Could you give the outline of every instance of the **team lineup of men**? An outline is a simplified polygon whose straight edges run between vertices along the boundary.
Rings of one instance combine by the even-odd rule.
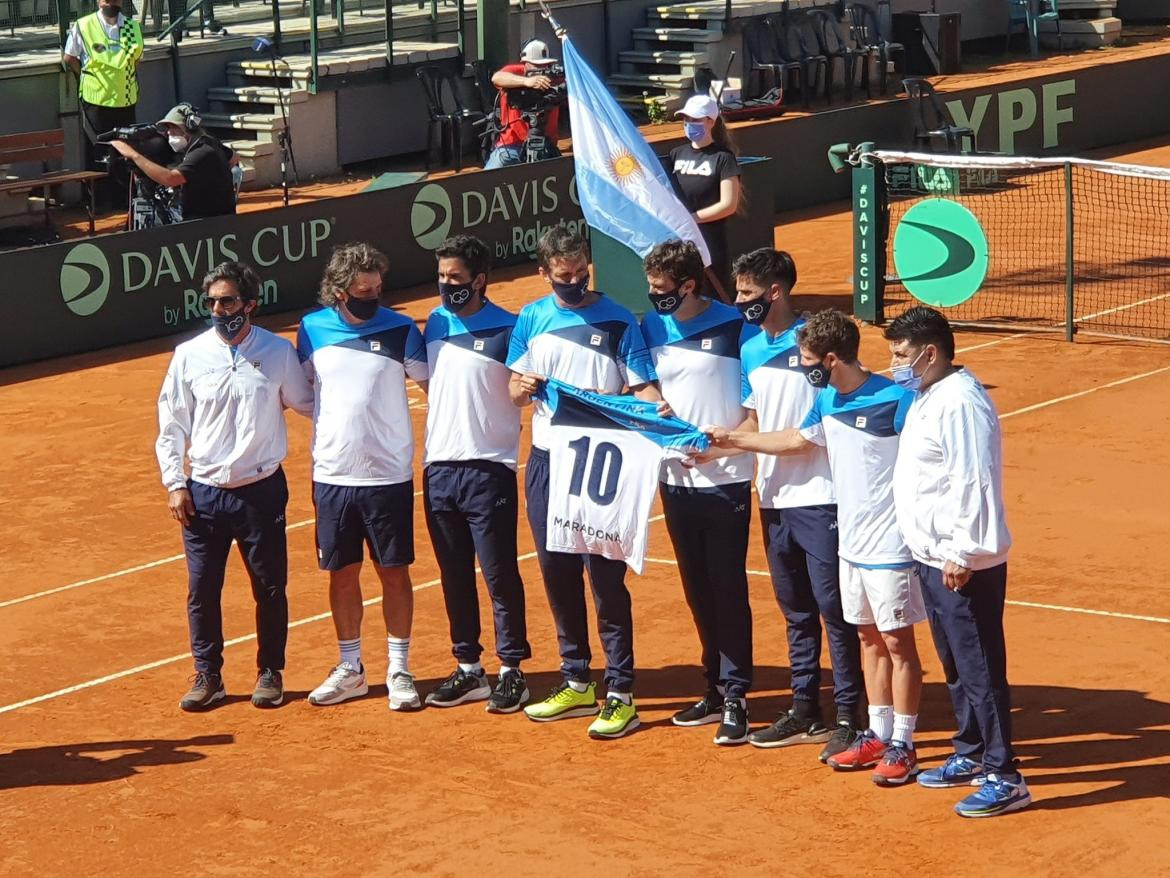
[[[761,248],[734,261],[735,307],[702,296],[704,261],[693,243],[667,240],[644,259],[650,309],[642,321],[591,286],[587,241],[564,225],[549,229],[538,244],[539,275],[552,290],[514,315],[488,300],[491,251],[476,238],[457,235],[436,250],[439,300],[423,330],[379,301],[387,258],[366,243],[336,248],[320,285],[321,308],[303,317],[295,347],[253,323],[261,281],[248,265],[225,262],[203,280],[212,328],[177,347],[160,394],[157,453],[172,515],[181,525],[189,572],[188,613],[195,676],[179,707],[204,711],[225,697],[220,600],[231,541],[237,541],[257,605],[257,708],[281,705],[288,624],[284,407],[313,419],[312,472],[319,568],[326,570],[339,659],[307,700],[324,707],[368,694],[360,574],[366,552],[382,588],[389,707],[396,712],[485,701],[490,713],[519,712],[537,723],[587,716],[590,738],[620,738],[637,727],[632,599],[625,580],[627,564],[640,571],[649,508],[656,487],[700,643],[706,691],[672,718],[675,726],[715,726],[715,744],[771,748],[817,743],[820,761],[839,771],[870,770],[875,784],[969,789],[954,810],[967,818],[993,816],[1025,807],[1032,801],[1013,754],[1002,618],[1010,537],[1005,524],[999,420],[983,385],[955,361],[954,332],[939,311],[916,306],[887,324],[892,380],[860,364],[858,324],[836,309],[801,317],[790,303],[798,272],[789,253]],[[425,521],[441,576],[455,668],[433,691],[420,696],[410,669],[415,485],[407,377],[428,395],[422,486]],[[792,703],[771,725],[750,728],[747,698],[753,683],[753,641],[747,570],[753,479],[773,589],[787,626]],[[562,679],[542,700],[533,700],[521,664],[531,656],[517,546],[521,410],[532,405],[531,449],[523,467],[526,511],[557,636]],[[928,619],[958,721],[953,753],[937,767],[921,769],[913,742],[923,677],[913,626]],[[477,563],[492,605],[498,674],[483,667]],[[604,690],[593,680],[585,595],[586,571],[605,657]],[[834,712],[820,705],[822,634],[832,662]]]

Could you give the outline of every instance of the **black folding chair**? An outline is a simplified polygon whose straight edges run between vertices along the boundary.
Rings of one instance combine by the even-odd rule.
[[[947,153],[975,152],[976,148],[976,136],[973,128],[956,125],[952,122],[931,83],[923,77],[908,77],[903,80],[903,86],[907,93],[915,119],[915,145],[931,152],[937,140],[945,143]]]
[[[856,74],[857,58],[867,58],[869,50],[851,45],[840,33],[837,20],[827,9],[817,8],[809,11],[817,41],[819,52],[829,60],[829,82],[832,78],[834,61],[840,60],[845,88],[846,101],[852,101]]]
[[[905,49],[902,44],[890,41],[887,35],[887,31],[883,31],[877,10],[861,2],[856,2],[846,7],[851,20],[851,35],[857,48],[864,49],[867,56],[866,63],[863,69],[863,84],[866,90],[867,97],[872,97],[869,68],[871,59],[876,58],[878,62],[881,94],[886,95],[889,63],[899,54],[904,58]],[[888,13],[889,3],[878,5],[884,6]]]
[[[463,129],[465,121],[477,124],[486,117],[482,111],[465,109],[460,95],[458,78],[446,68],[438,65],[424,65],[416,68],[416,75],[423,87],[429,115],[426,161],[425,168],[429,171],[436,129],[438,130],[441,159],[444,165],[449,161],[448,155],[453,153],[456,171],[462,171],[463,145]],[[449,105],[444,98],[444,90],[450,94]]]
[[[808,13],[802,11],[795,14],[781,17],[780,21],[784,23],[780,36],[782,49],[791,60],[799,60],[804,66],[806,80],[811,82],[810,95],[815,96],[819,88],[823,88],[824,95],[827,103],[832,103],[832,90],[831,63],[826,54],[820,51],[820,41],[818,37],[816,24]]]
[[[803,67],[800,63],[787,60],[781,52],[775,32],[765,17],[756,17],[748,20],[743,29],[743,40],[745,55],[744,98],[756,97],[768,91],[770,87],[785,88],[789,72],[794,75],[798,88],[805,94],[801,79]],[[754,91],[751,86],[758,76],[760,88]]]

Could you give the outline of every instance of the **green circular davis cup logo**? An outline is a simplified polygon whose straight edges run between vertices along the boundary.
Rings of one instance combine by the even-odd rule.
[[[931,198],[913,205],[900,220],[894,236],[894,263],[900,281],[913,296],[925,304],[938,307],[952,307],[967,301],[979,290],[986,277],[988,265],[988,246],[986,236],[978,220],[970,210],[955,201],[941,198]]]
[[[447,238],[452,222],[452,207],[450,197],[444,188],[434,183],[422,186],[416,194],[411,210],[411,229],[417,244],[427,250],[434,250]]]
[[[108,295],[110,284],[110,270],[107,258],[97,246],[91,243],[82,243],[70,250],[63,261],[60,273],[60,290],[66,306],[78,316],[89,316],[97,312],[103,305]]]

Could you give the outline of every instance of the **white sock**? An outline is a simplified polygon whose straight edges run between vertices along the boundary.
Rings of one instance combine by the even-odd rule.
[[[468,674],[483,675],[484,671],[481,663],[477,661],[478,662],[470,663],[459,662],[458,665],[459,669]]]
[[[588,683],[571,680],[567,681],[569,685],[575,692],[583,694],[588,691]]]
[[[899,742],[909,748],[913,748],[913,737],[916,726],[917,715],[905,715],[895,713],[893,719],[893,727],[892,740]]]
[[[894,722],[894,712],[892,706],[870,705],[868,711],[870,722],[870,728],[878,739],[884,743],[889,743],[893,734]]]
[[[607,694],[607,699],[616,697],[617,698],[627,705],[632,704],[632,694],[619,692],[611,690]]]
[[[392,636],[387,638],[389,667],[388,672],[388,678],[392,678],[397,673],[409,673],[409,658],[410,638],[397,638]]]
[[[349,664],[355,671],[362,671],[361,648],[361,638],[360,637],[349,640],[338,640],[339,651],[340,655],[340,662]]]

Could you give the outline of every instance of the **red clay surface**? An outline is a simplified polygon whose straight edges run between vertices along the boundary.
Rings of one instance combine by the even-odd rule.
[[[0,372],[0,531],[0,811],[3,815],[0,872],[6,875],[694,874],[700,871],[808,875],[946,874],[1125,875],[1168,873],[1170,686],[1164,668],[1170,633],[1170,599],[1165,595],[1165,499],[1170,493],[1170,348],[966,333],[960,358],[988,385],[1003,417],[1009,514],[1015,541],[1006,615],[1017,744],[1036,803],[1025,812],[990,821],[962,821],[949,810],[962,791],[876,788],[865,776],[836,774],[818,763],[813,746],[774,751],[715,748],[711,728],[675,729],[668,716],[701,692],[698,646],[662,522],[652,523],[648,573],[629,579],[634,597],[641,731],[617,742],[590,742],[582,719],[540,726],[518,716],[490,717],[478,706],[391,715],[380,684],[363,700],[320,710],[303,700],[337,659],[323,575],[316,568],[311,519],[307,421],[290,413],[290,633],[287,706],[265,713],[249,706],[255,643],[248,639],[226,649],[229,703],[205,715],[185,715],[176,708],[189,671],[180,538],[167,513],[154,459],[155,399],[175,338]],[[775,239],[797,256],[805,307],[847,303],[850,241],[847,215],[824,210],[781,219]],[[437,571],[419,509],[416,513],[416,610],[412,667],[425,691],[450,671],[451,660]],[[749,704],[756,723],[769,722],[788,700],[784,625],[764,575],[751,576],[758,680]],[[556,679],[556,639],[523,515],[519,551],[528,589],[532,687],[538,695]],[[927,630],[918,631],[928,676],[918,735],[920,755],[931,764],[946,753],[954,719]],[[227,636],[245,638],[253,632],[251,597],[241,565],[233,555],[224,601]],[[542,292],[527,270],[500,272],[491,295],[512,310]],[[386,664],[377,606],[367,614],[365,649],[372,680],[382,683]],[[889,360],[877,329],[864,329],[863,359],[880,370]],[[429,289],[391,301],[418,320],[435,304]],[[291,338],[298,315],[277,315],[262,322]],[[756,532],[747,563],[753,572],[767,569]],[[415,388],[413,418],[420,441],[425,401]],[[488,664],[492,671],[490,613],[484,612]],[[20,707],[14,705],[72,687],[83,688]],[[99,580],[52,594],[23,598],[93,578]]]

